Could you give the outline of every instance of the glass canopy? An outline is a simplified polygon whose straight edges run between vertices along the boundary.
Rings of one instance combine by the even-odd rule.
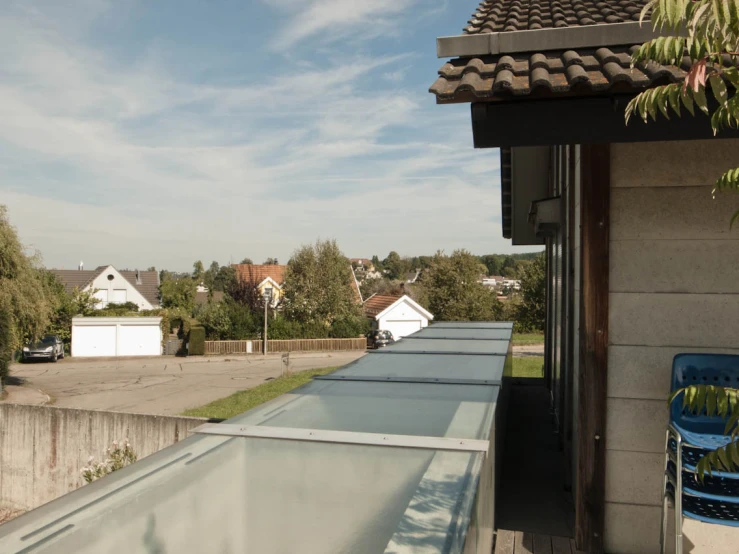
[[[280,397],[213,427],[223,430],[223,436],[200,433],[0,526],[0,552],[72,554],[113,553],[317,553],[462,553],[468,535],[474,536],[472,553],[489,553],[492,546],[494,467],[498,400],[509,348],[508,340],[479,335],[490,330],[477,326],[448,328],[465,337],[404,339]],[[314,435],[321,431],[350,433],[352,441],[316,441]],[[454,445],[470,439],[485,446],[472,452]],[[365,441],[369,437],[394,437],[393,447]],[[252,435],[255,428],[271,436]],[[420,333],[443,330],[437,325]]]

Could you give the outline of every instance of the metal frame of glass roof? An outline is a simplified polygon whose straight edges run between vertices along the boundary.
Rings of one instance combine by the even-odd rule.
[[[181,442],[0,526],[0,551],[17,554],[34,552],[61,554],[162,552],[273,553],[290,551],[312,553],[489,553],[492,547],[497,460],[502,442],[500,427],[506,399],[506,378],[510,373],[510,342],[495,336],[512,330],[512,323],[436,324],[387,348],[367,356],[221,424],[206,424]],[[448,324],[455,337],[434,336]]]

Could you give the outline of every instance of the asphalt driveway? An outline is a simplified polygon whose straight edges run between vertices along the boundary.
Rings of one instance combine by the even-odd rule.
[[[257,356],[245,356],[184,358],[170,357],[93,360],[67,359],[55,363],[13,364],[11,374],[26,386],[38,389],[51,396],[54,405],[61,407],[169,415],[181,414],[186,409],[197,407],[240,390],[252,388],[283,373],[281,355]],[[362,356],[365,352],[337,352],[291,354],[291,371],[298,371],[333,366],[342,366]]]

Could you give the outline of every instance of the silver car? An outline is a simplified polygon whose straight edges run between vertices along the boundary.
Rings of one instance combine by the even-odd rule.
[[[57,335],[46,335],[36,342],[26,345],[22,350],[22,357],[21,361],[26,362],[35,359],[45,359],[54,363],[59,359],[64,358],[64,348],[62,340]]]

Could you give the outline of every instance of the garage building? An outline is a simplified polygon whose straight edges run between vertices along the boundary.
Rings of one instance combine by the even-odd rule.
[[[395,339],[401,338],[416,332],[428,326],[430,320],[433,320],[433,315],[408,296],[378,295],[373,295],[364,302],[365,315],[372,320],[372,328],[390,331]]]
[[[75,317],[72,321],[71,353],[73,357],[103,357],[126,356],[154,356],[162,354],[162,346],[161,317]]]

